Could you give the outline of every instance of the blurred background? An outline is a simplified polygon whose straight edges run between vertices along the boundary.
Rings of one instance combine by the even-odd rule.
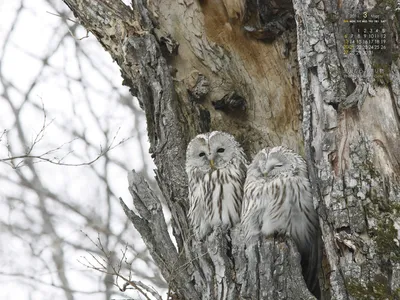
[[[127,171],[133,169],[143,174],[154,186],[153,171],[154,167],[148,152],[145,118],[136,101],[123,86],[119,70],[98,42],[79,25],[62,1],[51,0],[19,1],[4,1],[0,2],[0,265],[0,299],[69,299],[147,299],[134,290],[128,289],[123,278],[143,282],[161,293],[165,298],[166,284],[150,258],[140,237],[122,211],[118,198],[122,197],[128,205],[131,200],[127,187]]]

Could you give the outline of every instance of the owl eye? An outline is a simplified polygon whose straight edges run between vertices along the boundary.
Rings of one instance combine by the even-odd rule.
[[[278,167],[282,167],[284,165],[281,163],[279,163],[275,165],[274,168]]]
[[[204,154],[206,153],[202,152],[199,154],[199,157],[202,157],[206,155]]]
[[[217,151],[218,153],[222,153],[226,150],[223,148],[218,148]]]

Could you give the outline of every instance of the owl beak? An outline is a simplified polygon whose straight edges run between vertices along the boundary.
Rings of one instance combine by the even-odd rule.
[[[264,177],[267,177],[269,172],[269,170],[267,170],[261,169],[261,172]]]
[[[212,158],[210,161],[209,159],[211,169],[215,169],[214,161]]]

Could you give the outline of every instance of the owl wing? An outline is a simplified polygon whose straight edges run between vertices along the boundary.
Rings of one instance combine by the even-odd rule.
[[[267,182],[262,178],[255,178],[249,177],[245,185],[245,192],[243,208],[242,222],[245,227],[244,229],[246,234],[249,238],[261,232],[266,236],[269,236],[276,232],[284,232],[288,226],[287,217],[290,210],[288,203],[289,192],[286,188],[285,184],[280,178]]]
[[[263,217],[268,207],[269,197],[263,193],[264,182],[253,177],[248,177],[245,184],[244,189],[244,197],[242,205],[242,216],[241,220],[242,226],[245,236],[247,240],[259,234],[263,225]]]
[[[210,226],[209,220],[206,217],[208,214],[206,203],[204,187],[201,182],[193,180],[189,180],[189,210],[188,215],[191,225],[196,236],[201,239],[206,235],[209,230]]]

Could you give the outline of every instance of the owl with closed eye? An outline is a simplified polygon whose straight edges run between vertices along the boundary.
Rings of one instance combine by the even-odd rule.
[[[198,239],[202,239],[216,226],[225,226],[229,228],[240,221],[240,215],[242,203],[244,181],[245,181],[247,161],[243,150],[237,141],[229,134],[224,132],[215,131],[197,135],[189,144],[187,148],[186,159],[186,170],[188,177],[189,203],[190,206],[188,216],[195,235]]]
[[[247,241],[259,235],[270,236],[276,233],[290,234],[296,244],[301,257],[303,276],[310,291],[319,299],[320,295],[318,280],[318,274],[320,257],[319,240],[319,224],[317,212],[314,208],[310,183],[306,163],[302,157],[293,151],[283,146],[271,148],[265,148],[256,155],[248,168],[244,188],[244,195],[241,221],[242,229]]]

